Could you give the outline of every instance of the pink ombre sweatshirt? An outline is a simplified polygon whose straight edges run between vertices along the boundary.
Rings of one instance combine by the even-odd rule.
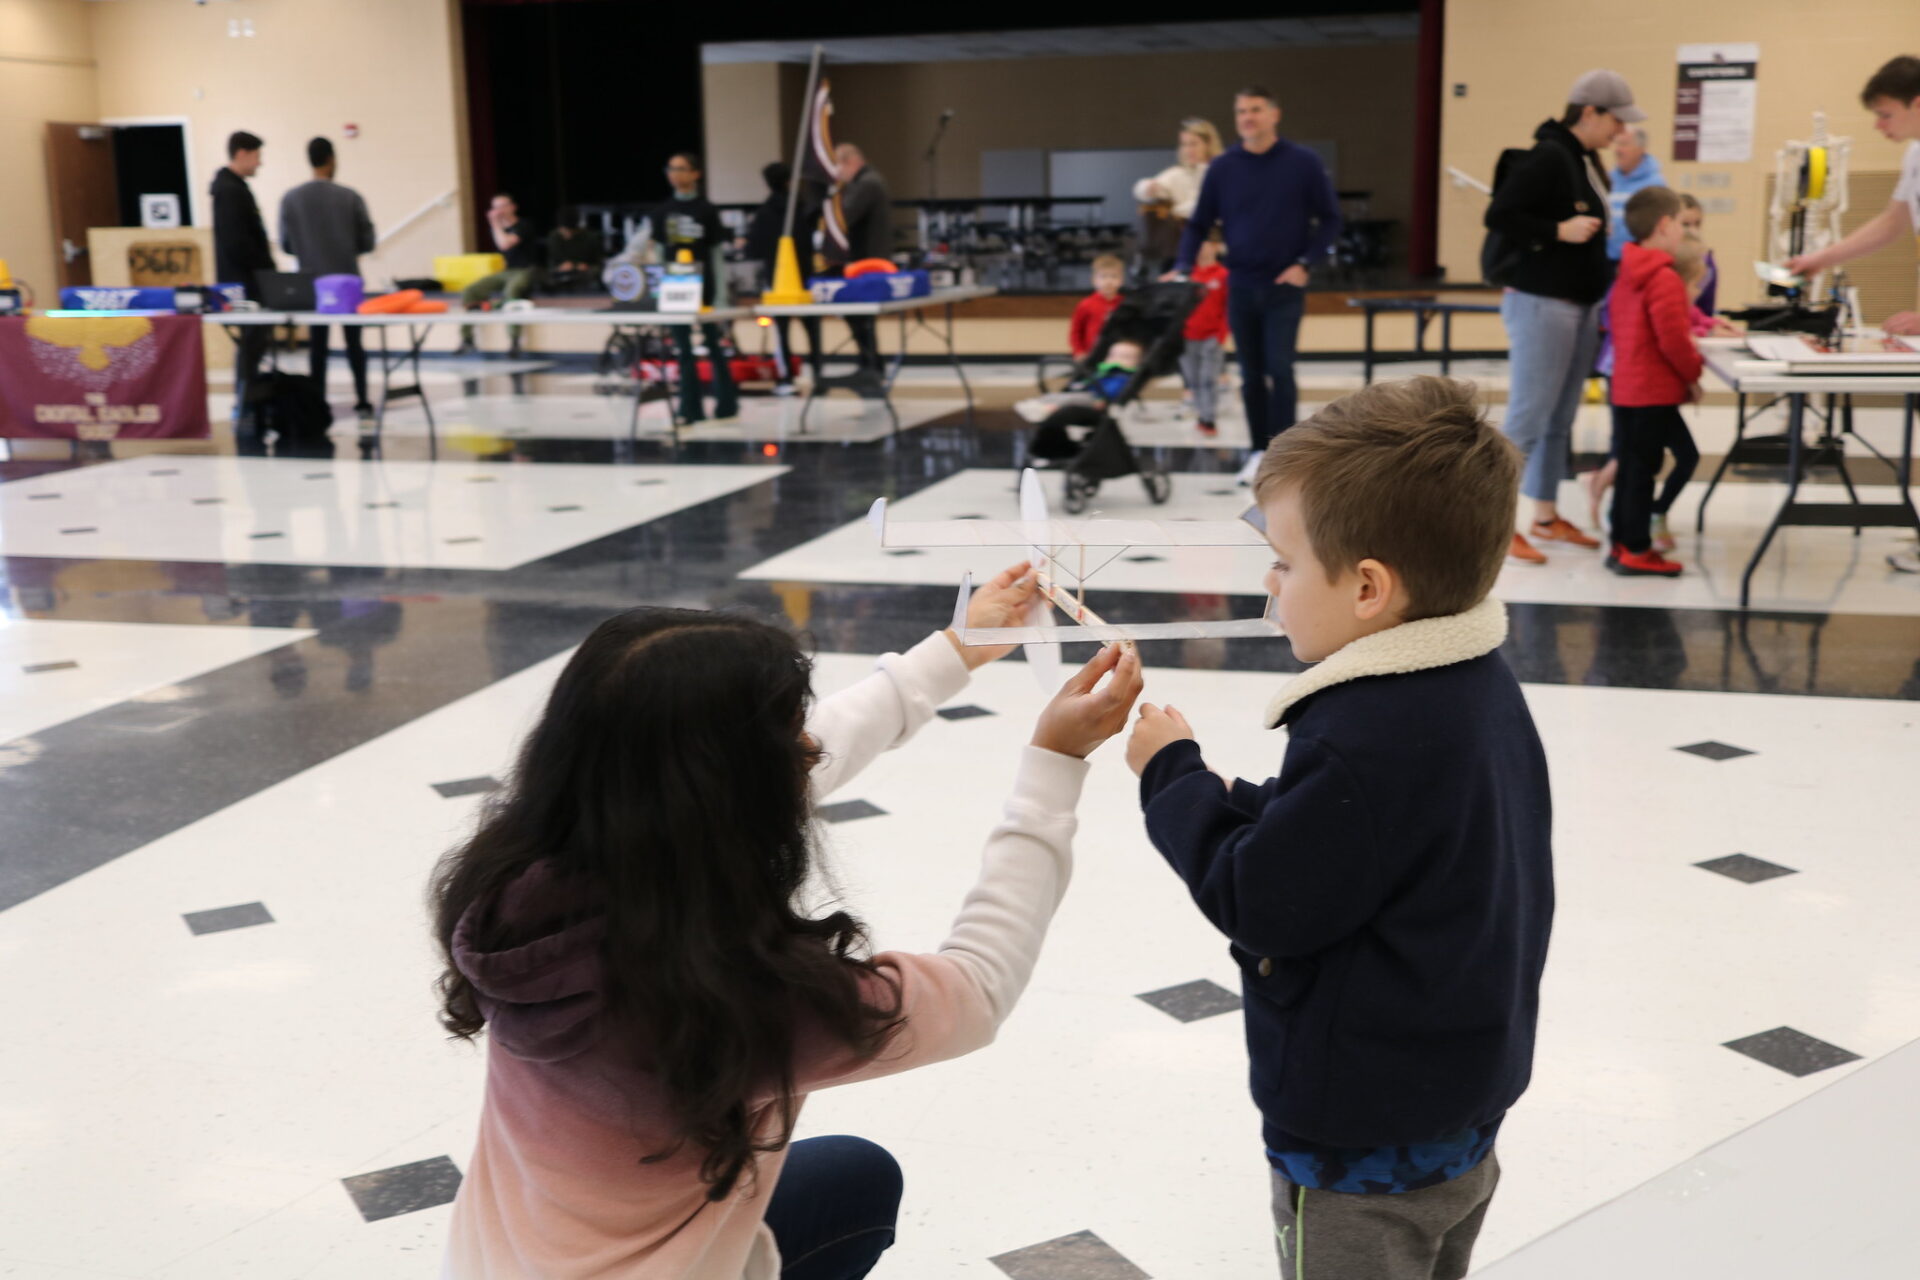
[[[600,920],[579,918],[579,892],[543,862],[514,881],[494,908],[521,945],[493,952],[474,949],[471,917],[456,931],[456,962],[481,993],[488,1028],[486,1088],[478,1141],[456,1200],[444,1275],[455,1280],[584,1280],[602,1277],[686,1277],[698,1280],[774,1280],[780,1268],[777,1247],[761,1219],[784,1162],[784,1152],[760,1157],[756,1174],[722,1202],[708,1201],[696,1150],[643,1166],[641,1156],[671,1147],[674,1133],[657,1084],[645,1071],[598,1052],[595,1020],[601,1007]],[[878,1077],[963,1055],[989,1043],[1024,989],[1069,877],[1074,812],[1087,767],[1086,762],[1028,746],[1021,757],[1003,819],[986,840],[980,875],[938,951],[928,954],[885,952],[875,958],[901,989],[905,1021],[876,1057],[863,1059],[822,1036],[801,1051],[796,1067],[796,1093]],[[813,776],[816,800],[849,780],[883,751],[903,743],[968,682],[968,673],[949,640],[937,633],[903,655],[884,656],[875,675],[817,704],[807,726],[827,753]]]

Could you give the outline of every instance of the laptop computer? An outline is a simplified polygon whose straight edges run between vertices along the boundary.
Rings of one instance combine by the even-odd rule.
[[[311,273],[291,273],[263,270],[256,272],[255,289],[250,292],[264,309],[270,311],[309,312],[315,309],[315,275]]]

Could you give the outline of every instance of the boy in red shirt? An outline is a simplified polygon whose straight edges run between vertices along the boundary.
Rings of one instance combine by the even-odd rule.
[[[1220,377],[1224,360],[1224,344],[1229,332],[1226,308],[1228,271],[1219,262],[1221,243],[1217,229],[1200,247],[1189,280],[1205,289],[1201,300],[1189,315],[1184,328],[1184,346],[1179,366],[1193,398],[1199,432],[1207,437],[1217,434],[1215,425]]]
[[[1674,254],[1684,239],[1679,195],[1662,185],[1637,191],[1626,204],[1625,222],[1634,242],[1625,246],[1609,306],[1615,356],[1612,384],[1614,455],[1620,463],[1612,503],[1610,570],[1625,576],[1678,576],[1683,568],[1654,549],[1651,524],[1656,511],[1662,514],[1690,477],[1697,451],[1678,406],[1698,399],[1703,362],[1691,332],[1691,305],[1685,285],[1674,267]],[[1663,505],[1655,503],[1655,483],[1666,451],[1675,453],[1675,469],[1667,482]]]
[[[1125,280],[1125,264],[1118,257],[1103,255],[1092,260],[1091,269],[1094,292],[1081,300],[1074,310],[1070,326],[1069,343],[1072,356],[1077,365],[1085,365],[1095,349],[1102,328],[1110,313],[1119,305]]]

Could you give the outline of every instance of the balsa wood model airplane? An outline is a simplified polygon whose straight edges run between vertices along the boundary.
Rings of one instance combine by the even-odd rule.
[[[966,618],[972,590],[971,573],[962,577],[951,628],[968,645],[1021,644],[1043,688],[1051,691],[1061,684],[1060,644],[1068,640],[1131,643],[1141,640],[1253,637],[1275,637],[1281,634],[1270,601],[1262,616],[1244,619],[1133,624],[1110,624],[1085,604],[1086,579],[1133,547],[1266,546],[1257,506],[1235,521],[1051,519],[1038,474],[1029,468],[1022,474],[1020,520],[891,521],[884,498],[874,501],[867,518],[883,547],[955,548],[1004,546],[1025,547],[1041,588],[1025,627],[969,628]],[[1052,621],[1055,608],[1071,620],[1064,625]],[[1057,580],[1056,571],[1074,581],[1072,590]]]

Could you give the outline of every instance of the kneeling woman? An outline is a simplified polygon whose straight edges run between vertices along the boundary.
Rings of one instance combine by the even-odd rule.
[[[433,883],[446,1027],[469,1040],[487,1028],[487,1083],[478,1141],[455,1206],[445,1274],[460,1280],[609,1277],[841,1280],[864,1276],[893,1239],[901,1175],[885,1150],[857,1138],[789,1139],[806,1093],[950,1059],[988,1044],[1022,992],[1068,879],[1074,815],[1089,752],[1122,727],[1142,684],[1136,656],[1105,648],[1047,705],[1020,760],[1003,819],[987,838],[980,874],[939,951],[867,955],[862,924],[843,910],[815,917],[800,905],[813,868],[812,806],[885,750],[903,743],[998,650],[962,647],[950,632],[932,636],[851,688],[811,705],[810,662],[787,631],[728,614],[643,607],[607,620],[567,664],[504,792],[470,841],[445,857]],[[975,595],[972,626],[1019,625],[1035,589],[1021,564]]]

